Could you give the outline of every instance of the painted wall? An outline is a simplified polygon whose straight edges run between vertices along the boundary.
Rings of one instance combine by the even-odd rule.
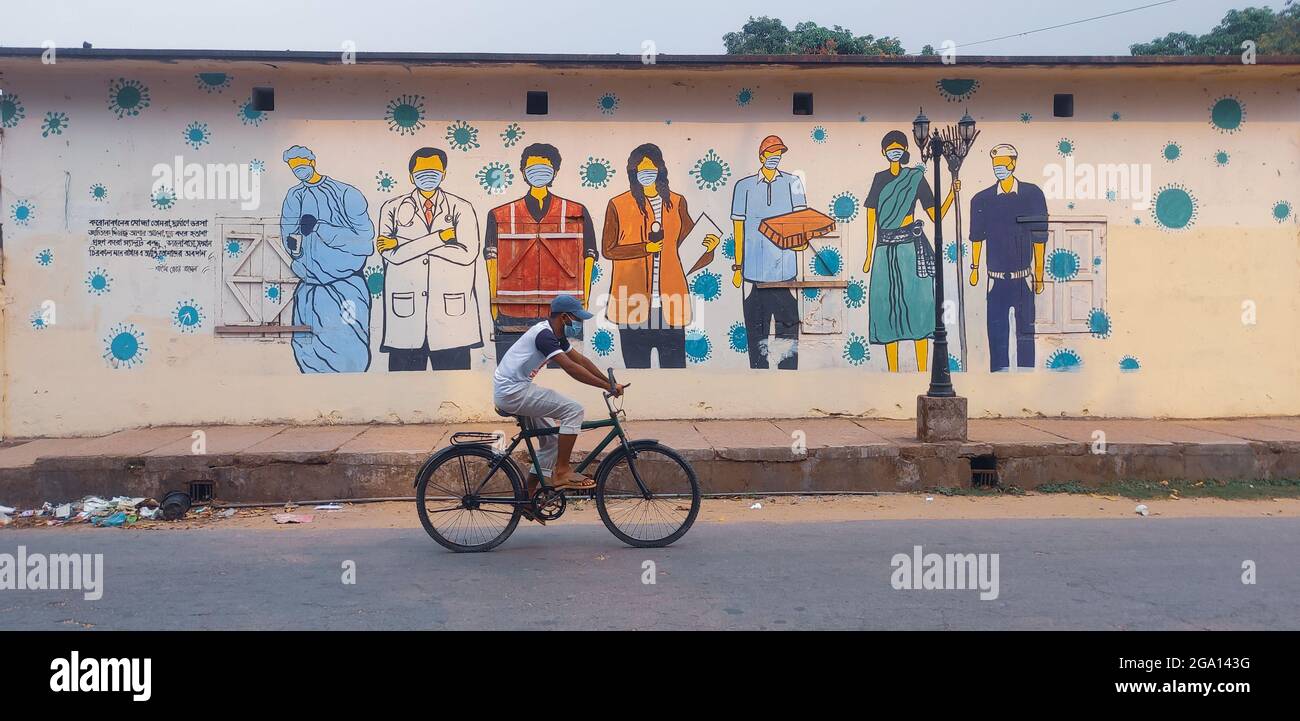
[[[964,284],[964,314],[953,308],[949,325],[954,383],[974,415],[1223,416],[1300,413],[1298,299],[1296,75],[1280,67],[1123,69],[989,68],[638,70],[280,64],[63,61],[49,67],[34,60],[1,64],[0,190],[4,247],[4,435],[83,435],[148,424],[487,420],[496,351],[488,275],[504,271],[486,248],[495,211],[529,192],[520,153],[533,142],[551,144],[562,156],[549,192],[585,209],[593,238],[567,225],[577,249],[596,244],[594,263],[547,269],[583,287],[590,272],[592,311],[579,346],[601,364],[623,369],[648,339],[625,335],[605,319],[612,277],[629,278],[644,259],[614,260],[606,239],[610,201],[629,190],[628,153],[647,142],[660,148],[671,193],[681,195],[692,223],[705,213],[720,228],[711,262],[686,275],[714,241],[698,237],[676,250],[681,267],[661,263],[662,298],[679,279],[690,298],[690,324],[665,336],[650,369],[625,370],[634,418],[792,417],[840,413],[908,418],[928,380],[917,368],[926,332],[889,315],[926,307],[913,256],[882,249],[883,212],[863,207],[878,174],[891,172],[880,142],[893,129],[907,136],[919,106],[937,125],[955,122],[967,108],[981,131],[961,173],[962,256],[940,255],[950,300]],[[778,289],[745,310],[750,284],[733,285],[735,187],[760,169],[759,144],[772,134],[786,147],[778,169],[802,188],[807,206],[836,219],[836,228],[774,271],[842,287]],[[972,218],[999,211],[992,149],[1014,145],[1017,198],[1039,187],[1051,223],[1013,252],[1006,237],[985,239],[976,287],[969,286]],[[174,166],[232,164],[260,189],[260,205],[202,197],[197,183],[158,187],[155,165]],[[445,152],[437,218],[422,228],[410,171],[411,154],[427,146]],[[1002,344],[989,336],[989,309],[1023,308],[1028,297],[1040,319],[1033,336],[1018,344],[1014,323],[1007,329],[1007,372],[991,372]],[[762,312],[798,315],[797,369],[777,332],[756,369],[748,351]],[[1149,168],[1150,207],[1135,207],[1128,191],[1087,175],[1107,163]],[[331,190],[307,193],[282,157],[293,145],[308,148]],[[994,300],[987,274],[998,244],[1028,263],[1029,278],[1010,278]],[[255,317],[317,328],[315,332],[254,337],[216,333]],[[431,370],[399,372],[389,366],[412,336],[452,352],[397,356]],[[540,378],[598,408],[599,396],[550,370]],[[253,85],[275,86],[276,111],[257,114],[247,104]],[[549,90],[550,115],[524,114],[525,90]],[[1076,117],[1052,118],[1052,94],[1074,92]],[[793,91],[814,92],[815,116],[790,114]],[[636,222],[635,204],[621,208],[619,238]],[[931,242],[934,228],[921,203],[911,210]],[[956,209],[943,217],[946,240],[956,234]],[[385,233],[398,236],[386,255],[373,249]],[[873,214],[873,269],[863,270]],[[897,373],[891,366],[885,339],[897,339]],[[921,160],[912,142],[901,175]],[[958,331],[963,316],[967,341],[964,367]],[[299,258],[282,239],[302,235]],[[1045,238],[1039,272],[1033,241]]]

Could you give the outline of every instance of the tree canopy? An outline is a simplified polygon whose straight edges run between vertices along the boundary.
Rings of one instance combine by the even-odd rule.
[[[1259,53],[1278,54],[1300,54],[1300,6],[1293,0],[1287,0],[1285,7],[1277,12],[1267,7],[1249,7],[1239,10],[1230,10],[1210,32],[1202,35],[1186,32],[1173,32],[1149,42],[1135,44],[1129,47],[1132,55],[1236,55],[1243,51],[1242,44],[1246,41],[1255,41]]]
[[[725,33],[723,39],[727,54],[786,55],[902,55],[906,53],[898,38],[888,36],[854,35],[852,31],[838,25],[828,28],[811,21],[800,22],[791,31],[780,19],[763,16],[756,18],[751,16],[738,32]]]

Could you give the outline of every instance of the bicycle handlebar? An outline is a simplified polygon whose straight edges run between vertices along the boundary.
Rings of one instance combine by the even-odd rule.
[[[607,376],[610,386],[613,387],[617,384],[614,374],[614,369],[611,367],[607,367]],[[602,393],[606,399],[613,397],[612,393],[607,391]],[[625,387],[630,386],[630,382],[623,386]]]

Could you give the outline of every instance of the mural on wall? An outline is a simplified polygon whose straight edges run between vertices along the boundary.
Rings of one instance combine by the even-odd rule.
[[[300,280],[294,292],[293,324],[311,329],[294,333],[292,340],[293,355],[301,372],[363,372],[370,367],[370,295],[362,270],[374,247],[375,235],[365,196],[356,187],[318,173],[315,154],[308,148],[296,144],[283,152],[282,159],[299,182],[287,191],[281,210],[280,228],[284,246],[292,260],[291,269]]]
[[[1048,208],[1045,197],[1039,186],[1018,179],[1015,174],[1018,158],[1018,150],[1010,144],[998,144],[990,150],[995,183],[975,194],[971,199],[969,239],[973,245],[969,284],[978,286],[980,261],[983,249],[987,247],[985,258],[988,279],[986,320],[991,372],[1009,370],[1009,313],[1014,313],[1016,328],[1016,349],[1017,367],[1031,369],[1035,366],[1034,326],[1036,316],[1035,296],[1043,293]]]
[[[483,346],[475,285],[481,240],[476,212],[469,202],[441,188],[448,171],[446,151],[427,147],[415,151],[408,161],[408,173],[415,188],[408,194],[386,201],[380,209],[375,248],[383,261],[383,334],[380,350],[388,354],[389,371],[469,369],[471,365],[470,349]]]
[[[708,266],[720,241],[717,226],[706,216],[693,220],[684,197],[670,189],[668,170],[660,147],[646,143],[632,150],[626,165],[629,189],[610,200],[606,209],[602,240],[602,254],[613,262],[610,297],[606,317],[618,326],[624,364],[629,368],[651,368],[651,351],[656,350],[660,368],[685,368],[687,359],[686,326],[691,323],[691,295],[686,277]],[[679,255],[686,240],[699,233],[704,251],[687,272]],[[701,231],[693,233],[702,220]]]
[[[557,294],[574,295],[588,306],[597,248],[594,227],[587,209],[580,203],[556,195],[550,190],[561,166],[561,155],[556,147],[544,143],[533,143],[522,150],[519,168],[529,188],[524,196],[493,209],[488,216],[483,246],[494,326],[495,358],[500,358],[531,325],[549,317],[549,303]]]

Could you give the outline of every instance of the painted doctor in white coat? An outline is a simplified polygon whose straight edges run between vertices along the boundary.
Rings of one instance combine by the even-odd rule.
[[[388,200],[380,209],[375,245],[384,263],[384,323],[381,350],[389,354],[389,371],[469,369],[471,365],[470,349],[483,346],[476,290],[476,270],[481,251],[481,238],[476,214],[470,203],[441,189],[447,166],[446,152],[433,148],[421,148],[410,157],[409,172],[415,187],[412,193]]]

